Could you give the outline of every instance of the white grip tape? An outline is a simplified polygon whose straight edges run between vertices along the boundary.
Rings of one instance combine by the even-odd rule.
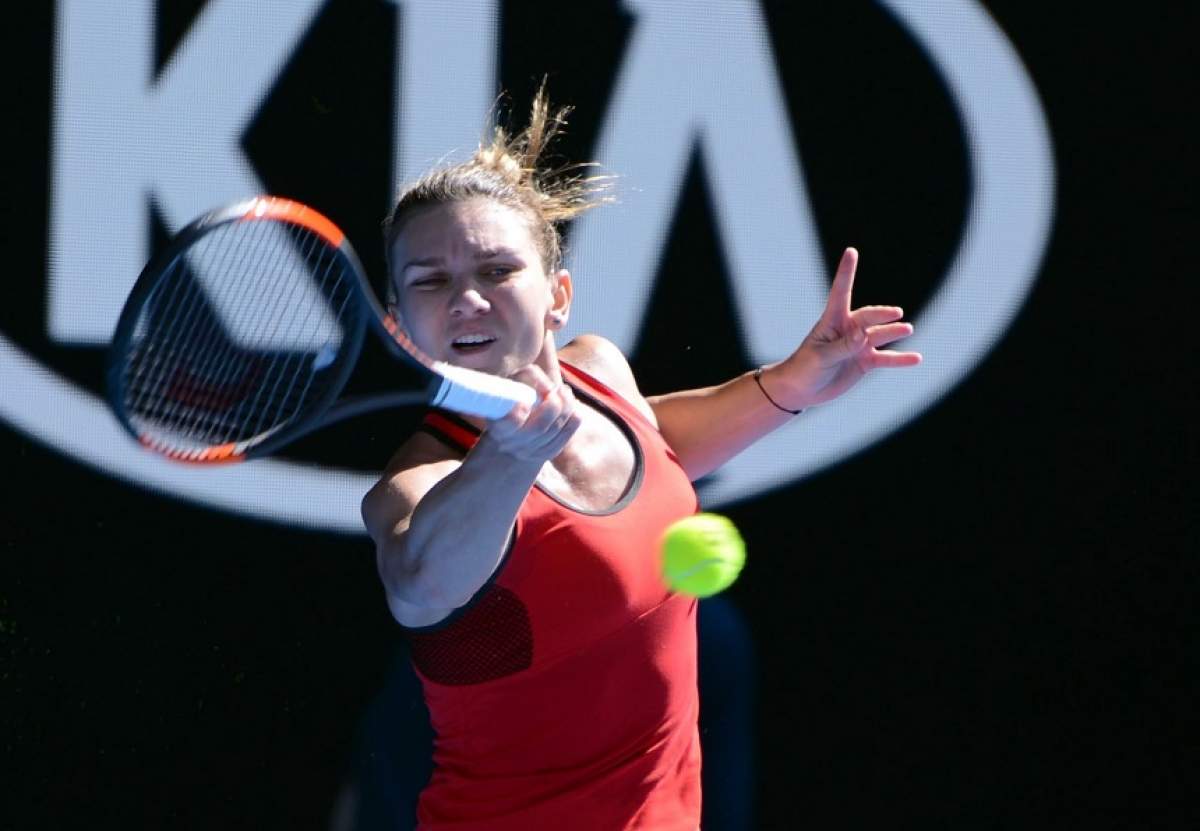
[[[526,384],[453,365],[437,362],[434,369],[443,377],[443,381],[431,404],[462,413],[492,419],[503,417],[519,402],[532,407],[536,400],[536,392]]]

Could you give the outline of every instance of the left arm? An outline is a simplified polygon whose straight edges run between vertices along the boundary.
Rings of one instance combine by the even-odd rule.
[[[848,248],[841,259],[824,311],[810,333],[787,359],[763,367],[760,390],[751,371],[720,385],[647,398],[664,437],[693,481],[712,471],[793,416],[785,410],[799,410],[834,399],[849,389],[875,368],[912,366],[921,362],[921,354],[879,349],[912,333],[912,324],[901,322],[903,310],[893,306],[869,306],[851,310],[851,296],[858,257],[856,249]]]
[[[753,374],[748,372],[720,385],[704,388],[680,391],[647,398],[666,443],[674,450],[690,479],[694,482],[714,470],[757,440],[792,418],[791,414],[778,409],[767,400],[753,379]],[[765,367],[761,380],[765,389],[774,390],[780,386],[773,379],[777,366]]]

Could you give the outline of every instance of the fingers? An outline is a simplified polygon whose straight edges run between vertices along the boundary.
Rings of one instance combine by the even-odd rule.
[[[573,391],[569,386],[560,383],[546,398],[532,410],[522,426],[521,431],[527,440],[527,447],[547,459],[551,459],[561,451],[580,425],[581,421]]]
[[[560,453],[580,426],[581,420],[573,391],[566,384],[559,384],[552,389],[539,404],[532,409],[517,431],[511,435],[510,450],[514,453],[525,458],[535,458],[543,461],[552,459]]]
[[[847,247],[844,252],[838,266],[831,288],[827,303],[827,311],[840,315],[850,316],[852,290],[859,257],[857,250],[852,247]]]
[[[540,402],[544,401],[561,383],[561,374],[558,374],[553,378],[540,367],[535,364],[525,366],[508,377],[512,380],[524,383],[534,389],[537,396],[537,402],[534,406],[535,409]],[[553,369],[559,369],[556,362]]]
[[[914,330],[912,324],[904,322],[873,326],[866,330],[866,343],[870,346],[863,359],[869,368],[896,367],[912,366],[920,363],[923,357],[920,353],[911,351],[901,352],[878,349],[881,347],[911,335]]]
[[[851,318],[860,325],[867,327],[895,322],[903,318],[904,312],[902,308],[898,306],[873,305],[861,307],[853,311]]]
[[[913,333],[913,326],[909,323],[889,323],[891,324],[872,326],[867,329],[867,341],[871,347],[880,347],[909,336]]]
[[[489,424],[488,432],[501,450],[518,458],[543,461],[551,459],[563,449],[580,425],[581,421],[573,391],[560,378],[556,383],[542,368],[530,364],[509,377],[526,384],[535,390],[538,401],[531,407],[516,407],[507,416]]]
[[[879,348],[911,335],[914,330],[912,324],[905,322],[897,322],[863,328],[857,325],[852,326],[838,339],[817,348],[827,365],[853,359],[863,370],[877,367],[910,366],[921,362],[922,356],[916,352],[904,352],[882,351]]]
[[[893,368],[914,366],[922,362],[923,356],[917,352],[898,352],[883,350],[871,352],[867,361],[870,368]]]

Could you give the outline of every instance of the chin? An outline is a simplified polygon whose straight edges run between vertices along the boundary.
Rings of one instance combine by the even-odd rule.
[[[506,376],[515,371],[516,367],[509,369],[510,361],[501,356],[500,357],[483,354],[473,355],[463,355],[452,353],[446,360],[449,364],[490,374]]]

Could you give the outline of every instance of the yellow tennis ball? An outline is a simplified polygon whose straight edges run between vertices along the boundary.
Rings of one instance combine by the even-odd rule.
[[[673,522],[665,531],[662,538],[662,565],[664,578],[668,586],[678,592],[697,597],[707,597],[722,591],[734,582],[745,564],[745,543],[735,525],[726,517],[711,513],[698,513]]]

